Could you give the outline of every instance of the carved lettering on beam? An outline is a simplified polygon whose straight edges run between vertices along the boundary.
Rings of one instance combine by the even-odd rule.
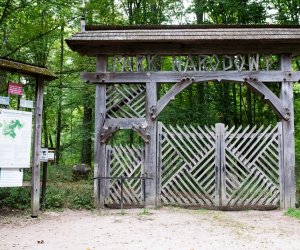
[[[186,72],[187,71],[197,71],[196,68],[192,55],[188,55],[186,59],[186,63],[184,71]]]
[[[148,55],[138,54],[135,56],[123,56],[115,55],[111,61],[113,62],[113,67],[108,68],[113,68],[113,72],[129,72],[160,71],[163,69],[167,69],[170,71],[180,72],[211,71],[213,72],[218,70],[229,71],[240,71],[279,70],[279,60],[278,55],[266,55],[251,53],[253,54],[238,54],[232,55],[220,54],[198,55],[200,54],[177,55]]]
[[[244,67],[245,63],[245,56],[238,54],[240,55],[235,56],[234,58],[234,62],[235,66],[238,71],[242,71]]]
[[[181,64],[182,66],[181,58],[179,57],[173,56],[173,63],[172,68],[173,66],[173,71],[176,71],[181,72],[182,70]]]
[[[250,55],[250,53],[248,58],[249,66],[249,70],[252,71],[258,71],[259,69],[259,54],[254,55]]]
[[[232,57],[225,55],[223,57],[223,70],[226,71],[231,69],[233,65],[232,61]]]
[[[244,79],[247,85],[248,86],[255,92],[259,95],[262,96],[265,101],[269,103],[272,108],[275,112],[277,114],[282,118],[286,120],[290,120],[290,113],[289,109],[285,107],[282,101],[282,100],[273,93],[266,85],[261,82],[260,82],[255,78],[246,78]]]
[[[215,54],[211,56],[210,59],[210,66],[212,70],[213,71],[215,71],[213,72],[217,71],[220,63],[220,61],[217,55],[215,55]]]

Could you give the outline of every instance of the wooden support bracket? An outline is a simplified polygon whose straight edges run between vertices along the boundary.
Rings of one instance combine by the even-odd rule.
[[[103,144],[107,143],[107,141],[111,138],[112,134],[119,130],[120,128],[119,126],[115,126],[115,127],[110,126],[108,127],[103,127],[103,128],[100,134],[100,142]]]
[[[145,143],[149,143],[150,141],[150,134],[147,128],[148,127],[143,127],[143,125],[141,124],[133,124],[132,127],[133,130],[135,131],[141,136]]]
[[[278,115],[285,120],[289,120],[290,118],[290,110],[286,107],[285,106],[280,98],[275,95],[265,84],[259,81],[255,78],[244,78],[245,82],[249,88],[259,95],[262,96],[265,101],[268,102],[277,115]]]
[[[161,98],[158,101],[156,107],[154,106],[153,105],[150,109],[151,120],[155,120],[158,116],[160,114],[170,101],[175,99],[176,95],[186,88],[195,81],[195,78],[193,77],[182,77],[180,81],[173,85],[171,89]]]

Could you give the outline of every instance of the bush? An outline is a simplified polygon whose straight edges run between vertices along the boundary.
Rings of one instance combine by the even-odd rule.
[[[46,194],[46,208],[62,208],[64,205],[64,201],[65,191],[54,187],[47,187]]]
[[[90,190],[80,190],[80,191],[73,194],[72,197],[70,206],[71,208],[80,209],[90,209],[94,208],[93,202],[93,198],[91,193]]]
[[[25,209],[30,208],[31,204],[31,192],[30,188],[26,187],[11,187],[9,188],[0,188],[0,207],[8,207],[18,209]]]

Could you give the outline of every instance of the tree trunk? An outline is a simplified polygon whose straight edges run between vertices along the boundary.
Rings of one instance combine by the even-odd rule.
[[[91,167],[92,157],[92,141],[91,137],[92,125],[92,109],[89,104],[88,101],[88,93],[85,93],[84,100],[84,107],[83,122],[82,127],[83,125],[83,132],[82,137],[83,135],[82,142],[81,161],[81,162],[86,164]]]
[[[63,73],[62,75],[63,70],[64,50],[64,24],[61,25],[60,43],[61,47],[60,56],[60,75],[59,82],[60,80],[59,87],[60,85],[58,92],[58,101],[57,116],[57,120],[56,139],[56,164],[59,164],[60,160],[61,152],[61,142],[62,122],[62,87],[63,79],[62,81]]]

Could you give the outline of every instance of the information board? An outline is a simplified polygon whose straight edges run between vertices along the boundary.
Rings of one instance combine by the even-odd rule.
[[[32,138],[32,113],[28,112],[12,110],[0,109],[0,168],[29,168],[30,166],[31,136]]]
[[[22,186],[23,182],[23,170],[21,169],[1,169],[0,167],[0,187],[18,187]]]

